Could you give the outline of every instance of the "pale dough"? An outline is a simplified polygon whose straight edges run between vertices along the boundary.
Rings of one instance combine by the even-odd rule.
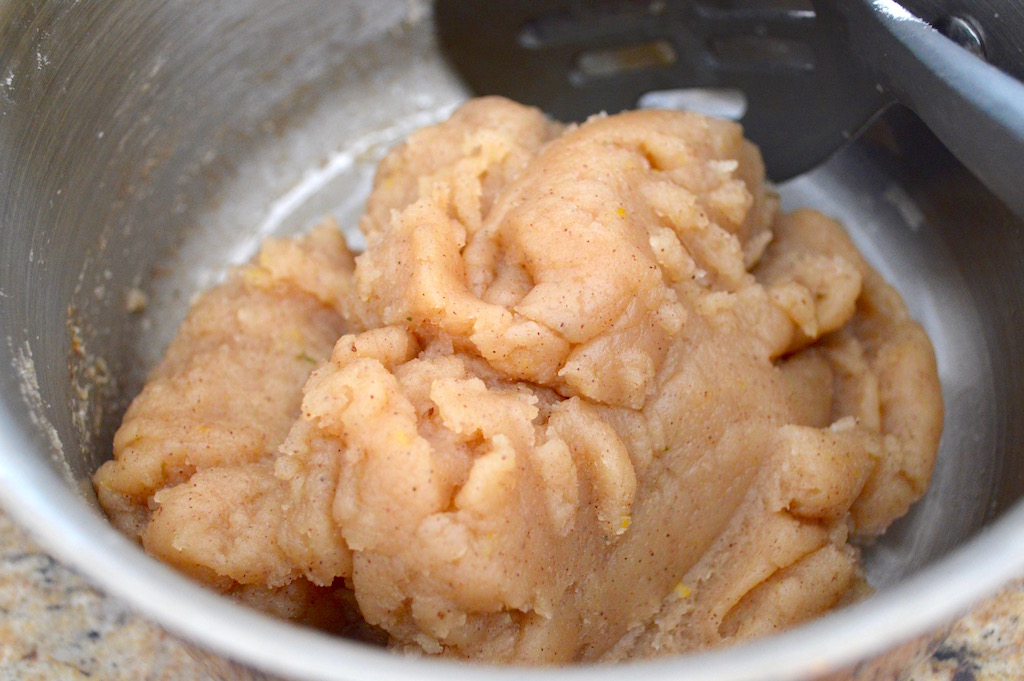
[[[257,259],[200,298],[116,436],[114,457],[94,477],[100,500],[115,522],[162,559],[222,591],[281,615],[361,636],[383,631],[393,646],[489,661],[541,663],[625,659],[703,649],[793,626],[864,592],[854,539],[878,535],[926,491],[943,423],[933,348],[898,296],[862,258],[838,223],[814,211],[780,214],[758,153],[736,125],[687,113],[651,111],[599,117],[566,128],[506,99],[471,100],[442,124],[419,131],[382,161],[361,227],[369,247],[353,261],[336,226],[327,223],[299,240],[268,240]]]

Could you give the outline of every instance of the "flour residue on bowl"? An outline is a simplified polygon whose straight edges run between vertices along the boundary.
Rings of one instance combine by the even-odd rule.
[[[47,407],[42,395],[30,344],[27,339],[17,346],[12,338],[8,337],[7,342],[12,358],[12,364],[18,379],[19,392],[26,406],[29,419],[32,424],[47,443],[50,461],[63,477],[77,489],[78,484],[65,458],[63,445],[58,432],[46,415]]]

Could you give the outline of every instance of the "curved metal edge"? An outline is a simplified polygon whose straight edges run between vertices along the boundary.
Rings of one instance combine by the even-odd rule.
[[[20,452],[32,452],[30,439],[8,413],[0,413],[2,465],[0,469],[0,498],[10,515],[48,549],[98,586],[180,637],[215,652],[272,674],[310,681],[335,681],[339,679],[470,681],[485,671],[495,681],[619,680],[634,673],[652,681],[686,678],[691,681],[753,681],[770,673],[773,679],[805,679],[841,669],[889,649],[907,639],[944,623],[1024,571],[1024,544],[1019,533],[1024,521],[1024,503],[1020,503],[971,541],[935,565],[868,600],[782,634],[720,650],[680,657],[614,665],[584,665],[554,669],[521,669],[413,657],[345,641],[251,611],[202,587],[148,556],[120,534],[81,499],[44,463]]]

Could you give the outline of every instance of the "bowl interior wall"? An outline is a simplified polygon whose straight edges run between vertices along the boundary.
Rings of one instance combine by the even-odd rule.
[[[0,223],[2,230],[0,284],[3,410],[38,447],[12,455],[45,457],[94,505],[87,478],[108,455],[117,420],[178,325],[193,295],[222,276],[225,266],[249,258],[264,235],[296,233],[327,213],[337,215],[355,246],[360,242],[354,226],[380,155],[413,129],[444,117],[467,94],[435,50],[427,6],[414,2],[236,2],[228,3],[6,3],[0,28],[0,96]],[[781,187],[786,206],[811,205],[842,218],[871,262],[897,286],[936,344],[948,418],[933,487],[922,502],[866,553],[870,577],[883,588],[938,560],[1016,503],[1024,491],[1024,343],[1024,232],[1021,225],[956,162],[912,114],[896,108],[875,123],[871,131],[824,167]],[[125,304],[138,289],[150,302],[140,313]]]

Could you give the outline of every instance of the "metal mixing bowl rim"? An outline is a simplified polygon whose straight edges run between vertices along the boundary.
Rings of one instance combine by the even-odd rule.
[[[3,407],[0,416],[0,504],[50,552],[79,571],[94,584],[173,633],[197,645],[266,672],[291,678],[315,680],[344,679],[470,681],[485,672],[493,679],[585,679],[596,681],[620,679],[624,673],[641,674],[650,681],[677,679],[718,681],[808,678],[858,662],[945,622],[1024,571],[1024,501],[1018,504],[949,555],[879,595],[782,634],[707,653],[617,665],[585,665],[556,668],[516,668],[487,666],[403,655],[336,638],[263,615],[243,607],[198,585],[152,558],[118,532],[44,460],[34,454],[40,445]]]

